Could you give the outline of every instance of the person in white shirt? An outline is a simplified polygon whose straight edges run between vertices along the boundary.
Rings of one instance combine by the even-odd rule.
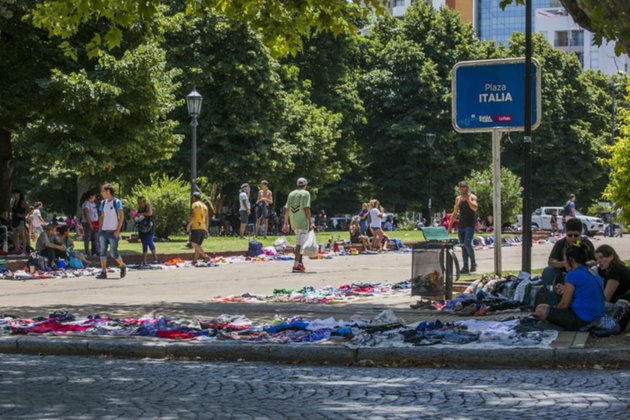
[[[245,231],[248,225],[249,217],[251,210],[251,205],[249,200],[250,188],[249,184],[247,183],[241,185],[239,196],[239,205],[240,227],[240,238],[245,240]]]
[[[372,247],[376,248],[380,253],[383,249],[384,238],[382,228],[382,219],[384,215],[384,209],[380,205],[379,200],[373,199],[369,201],[370,207],[370,229],[372,230],[373,236]]]
[[[82,214],[81,221],[84,233],[84,248],[86,256],[98,255],[98,244],[99,216],[97,206],[95,202],[96,194],[94,191],[90,191],[85,194],[85,199],[82,204]],[[91,253],[90,250],[90,243],[91,245]]]
[[[121,200],[114,197],[115,191],[114,187],[110,184],[104,184],[101,188],[100,194],[103,199],[100,204],[99,233],[99,253],[102,272],[95,277],[98,279],[107,279],[107,253],[108,243],[111,247],[110,254],[116,261],[120,269],[120,278],[124,278],[126,274],[126,266],[118,252],[118,243],[121,237],[121,231],[124,219],[123,209]]]
[[[38,235],[44,232],[44,227],[49,224],[42,218],[41,211],[44,205],[40,202],[36,202],[34,205],[34,208],[31,219],[32,228],[33,232]]]

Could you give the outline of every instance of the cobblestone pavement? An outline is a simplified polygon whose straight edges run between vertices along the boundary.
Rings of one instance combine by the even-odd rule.
[[[584,418],[626,418],[629,409],[630,371],[510,371],[325,367],[142,360],[114,360],[78,357],[0,356],[0,417],[5,418],[231,418],[424,418],[511,418],[525,416]]]

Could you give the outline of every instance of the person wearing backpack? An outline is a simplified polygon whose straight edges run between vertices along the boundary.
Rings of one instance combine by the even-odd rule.
[[[120,269],[120,279],[126,277],[126,266],[122,258],[118,252],[118,244],[121,237],[121,230],[123,225],[124,219],[123,209],[121,200],[114,197],[115,191],[114,187],[110,184],[105,184],[101,187],[100,194],[103,199],[100,204],[99,233],[99,250],[100,262],[102,270],[100,274],[95,277],[98,279],[107,279],[107,251],[108,245],[111,246],[110,253],[111,257],[115,259]]]
[[[147,257],[148,251],[150,248],[153,258],[153,264],[157,264],[159,263],[156,252],[154,241],[155,228],[153,220],[153,212],[152,208],[144,196],[139,196],[137,200],[138,204],[138,212],[135,218],[136,224],[141,242],[142,242],[142,251],[143,265],[147,265]]]

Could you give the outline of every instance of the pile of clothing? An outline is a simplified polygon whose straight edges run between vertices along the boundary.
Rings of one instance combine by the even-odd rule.
[[[550,345],[557,336],[557,331],[528,329],[518,331],[519,319],[501,322],[472,320],[443,323],[438,320],[407,325],[390,310],[385,310],[371,320],[356,315],[345,321],[339,321],[334,318],[308,320],[301,317],[278,318],[266,323],[256,323],[241,315],[223,315],[209,319],[187,319],[150,315],[140,318],[115,318],[95,314],[79,319],[67,312],[55,312],[46,317],[26,319],[10,315],[0,315],[0,335],[34,335],[152,337],[177,340],[188,339],[211,342],[229,341],[288,344],[334,341],[353,347],[394,347],[435,345],[450,346],[476,346],[482,348],[511,347],[545,347]]]
[[[483,316],[489,313],[493,313],[510,311],[517,312],[524,310],[529,311],[533,306],[536,296],[542,287],[542,282],[539,276],[533,277],[522,271],[518,276],[510,275],[504,278],[496,277],[483,277],[472,282],[463,293],[456,297],[443,303],[438,302],[433,304],[434,308],[464,316]]]
[[[298,290],[283,288],[274,289],[272,295],[268,296],[257,295],[249,293],[233,296],[218,296],[212,299],[216,302],[261,303],[294,303],[327,304],[343,303],[351,301],[362,300],[368,299],[377,296],[389,296],[404,293],[409,291],[411,287],[411,282],[408,280],[395,283],[355,283],[342,285],[338,287],[327,286],[318,289],[311,286],[306,286]]]

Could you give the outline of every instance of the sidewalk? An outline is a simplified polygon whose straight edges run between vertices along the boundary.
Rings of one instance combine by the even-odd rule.
[[[407,323],[436,320],[449,321],[465,318],[435,311],[411,310],[408,305],[418,299],[407,294],[337,305],[216,303],[210,301],[214,296],[246,293],[270,294],[277,287],[298,288],[307,285],[318,287],[364,281],[376,282],[405,280],[410,277],[411,258],[410,253],[348,257],[306,262],[309,274],[291,275],[289,262],[238,264],[209,268],[148,271],[130,271],[124,280],[113,279],[102,281],[91,278],[19,281],[0,281],[0,313],[29,317],[46,315],[57,310],[69,311],[77,316],[97,313],[119,317],[128,316],[139,317],[149,313],[162,314],[173,317],[204,318],[225,314],[242,314],[254,321],[272,320],[275,316],[288,317],[297,315],[312,319],[333,316],[337,319],[349,319],[354,313],[372,318],[384,309],[390,309]],[[630,368],[630,340],[623,335],[602,339],[588,338],[585,334],[561,333],[550,349],[497,349],[482,351],[476,349],[421,347],[351,349],[339,343],[306,344],[294,345],[176,341],[148,338],[20,336],[0,336],[0,352],[13,353],[84,355],[112,357],[144,357],[239,361],[243,360],[292,363],[315,363],[345,365],[361,365],[496,368],[511,367],[534,368],[560,367],[571,368]],[[504,248],[503,266],[507,269],[519,269],[521,248]],[[594,244],[611,243],[625,259],[630,253],[630,238],[607,238]],[[551,247],[540,245],[532,249],[534,267],[540,267],[544,264]],[[478,252],[478,262],[481,272],[492,271],[492,250]],[[501,319],[514,314],[497,314],[494,319]]]

